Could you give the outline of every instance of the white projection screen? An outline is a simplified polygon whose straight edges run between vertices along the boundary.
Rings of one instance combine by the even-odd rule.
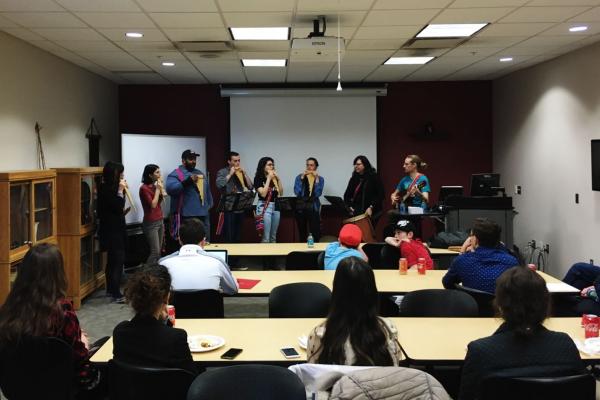
[[[377,167],[376,150],[376,97],[230,97],[230,115],[231,149],[240,153],[243,165],[253,178],[258,160],[265,155],[275,159],[275,166],[284,186],[284,195],[293,196],[293,185],[295,177],[304,170],[306,157],[315,157],[319,162],[319,172],[325,179],[324,195],[342,196],[353,170],[352,162],[355,156],[362,154],[367,156],[373,165]]]
[[[122,162],[124,166],[124,173],[136,207],[136,212],[132,209],[125,218],[128,224],[143,222],[143,212],[139,196],[139,189],[144,168],[148,164],[155,164],[160,167],[165,184],[167,175],[181,164],[181,153],[187,149],[193,150],[201,155],[197,158],[197,168],[206,173],[206,151],[205,138],[188,136],[133,134],[121,133]],[[168,214],[169,206],[169,196],[162,206],[165,218]],[[125,202],[129,207],[129,201]]]

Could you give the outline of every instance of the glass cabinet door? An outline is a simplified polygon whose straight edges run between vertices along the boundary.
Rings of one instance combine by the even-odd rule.
[[[92,200],[94,187],[92,175],[84,175],[81,179],[81,225],[86,225],[94,222],[93,210],[92,205],[93,207]]]
[[[41,182],[39,183],[34,183],[34,205],[35,209],[34,222],[34,234],[35,242],[53,236],[53,182]]]
[[[81,252],[80,267],[80,285],[90,281],[93,275],[92,267],[93,247],[93,236],[89,235],[80,239]]]
[[[30,240],[30,183],[16,183],[10,185],[10,250],[15,249],[27,244]]]
[[[93,271],[94,275],[96,275],[101,272],[103,271],[104,267],[101,262],[101,254],[100,243],[97,237],[94,237],[94,243],[93,264]]]

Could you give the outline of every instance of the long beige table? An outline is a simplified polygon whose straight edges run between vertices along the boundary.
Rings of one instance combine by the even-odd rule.
[[[228,250],[228,256],[285,256],[293,251],[324,251],[329,243],[317,242],[313,248],[308,248],[305,243],[213,243],[205,246],[205,250]],[[458,252],[445,249],[438,249],[432,248],[430,250],[433,256],[440,255],[458,255]]]
[[[267,296],[274,287],[289,283],[304,282],[314,282],[321,283],[331,289],[335,271],[312,270],[308,271],[234,271],[233,275],[237,278],[260,280],[258,284],[251,289],[240,289],[239,295],[246,296]],[[397,270],[374,270],[378,291],[384,293],[405,293],[416,290],[427,289],[443,289],[442,278],[447,271],[441,270],[428,270],[425,275],[418,275],[416,270],[410,269],[407,275],[400,275]],[[559,280],[543,272],[538,272],[548,283],[548,288],[551,293],[579,293],[578,289],[563,283]]]
[[[299,347],[298,337],[309,333],[311,329],[323,320],[311,318],[307,319],[180,319],[176,321],[178,327],[186,330],[189,335],[208,334],[222,336],[226,342],[222,348],[207,353],[193,353],[194,361],[207,365],[217,364],[222,365],[247,362],[292,364],[306,361],[306,352]],[[502,321],[492,318],[392,318],[399,331],[399,341],[408,358],[415,364],[447,364],[460,363],[464,360],[467,345],[470,341],[491,335]],[[552,330],[565,332],[575,339],[584,339],[584,330],[580,326],[581,318],[552,318],[547,320],[545,325]],[[90,360],[96,363],[107,363],[112,357],[112,338]],[[231,347],[242,348],[243,352],[233,361],[221,360],[219,356]],[[287,360],[280,354],[280,347],[295,347],[301,357],[295,360]],[[581,355],[584,360],[599,360],[600,356]]]

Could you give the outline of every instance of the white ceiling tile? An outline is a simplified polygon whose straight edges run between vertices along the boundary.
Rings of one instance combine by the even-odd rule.
[[[137,0],[138,4],[147,12],[218,12],[214,0]]]
[[[345,52],[342,63],[344,64],[363,65],[380,65],[388,59],[394,52],[393,50],[374,50],[370,51],[366,50],[350,50]]]
[[[176,49],[172,43],[168,41],[159,41],[155,42],[147,41],[136,42],[130,41],[125,41],[123,42],[118,42],[119,46],[128,51],[175,51]]]
[[[407,81],[435,81],[440,80],[451,73],[456,71],[447,70],[447,69],[442,71],[438,70],[429,70],[421,69],[407,76],[402,80]]]
[[[219,13],[151,13],[150,16],[161,28],[198,28],[225,27]]]
[[[281,12],[269,13],[263,12],[261,13],[223,13],[227,27],[287,27],[291,26],[292,12]]]
[[[574,17],[569,20],[569,21],[580,22],[600,22],[600,7],[596,7],[592,9]]]
[[[6,18],[4,18],[1,14],[0,17],[0,28],[14,28],[18,27],[18,25],[12,21]]]
[[[371,7],[374,0],[346,0],[342,1],[338,0],[298,0],[298,4],[297,7],[298,11],[320,11],[343,10],[369,10]]]
[[[425,25],[441,10],[435,9],[423,9],[421,10],[375,10],[370,12],[367,16],[362,26],[386,26],[409,25]]]
[[[375,27],[360,27],[355,34],[354,39],[392,39],[399,40],[404,38],[407,39],[414,37],[424,26],[407,26],[397,26]]]
[[[23,11],[40,12],[51,12],[53,11],[58,12],[65,10],[51,0],[0,0],[0,12],[6,12],[15,11],[19,12]]]
[[[486,57],[490,55],[494,54],[504,49],[504,47],[478,47],[462,45],[451,50],[443,56],[470,58],[474,56],[479,56]],[[447,57],[443,57],[444,59]]]
[[[334,35],[337,30],[338,15],[341,28],[342,27],[355,27],[360,25],[367,14],[367,11],[349,11],[335,12],[328,15],[321,11],[316,12],[305,12],[297,13],[294,19],[295,27],[309,28],[312,32],[313,24],[313,20],[317,19],[320,16],[326,16],[327,32],[328,35]]]
[[[435,8],[439,9],[444,8],[450,4],[453,0],[377,0],[374,5],[372,9],[414,9]]]
[[[128,51],[131,55],[143,62],[148,62],[149,64],[154,61],[172,61],[185,60],[185,56],[178,51],[145,51],[138,50],[134,51]]]
[[[23,28],[3,28],[3,31],[13,36],[26,41],[36,41],[45,39],[45,37],[38,34],[27,29]]]
[[[24,27],[29,28],[70,28],[87,27],[86,24],[71,14],[64,12],[45,12],[47,13],[39,12],[22,12],[20,13],[4,13],[3,16]]]
[[[58,0],[54,0],[67,9],[73,12],[140,12],[141,10],[133,1],[129,0]]]
[[[116,42],[147,42],[168,41],[168,39],[159,29],[143,28],[139,29],[133,28],[128,29],[120,28],[105,28],[103,29],[97,29],[98,32],[105,36],[109,39]],[[130,38],[126,36],[126,33],[133,31],[143,33],[144,36],[141,38]]]
[[[194,74],[186,74],[168,75],[167,77],[169,81],[173,84],[206,84],[210,82],[206,79],[198,72]]]
[[[470,46],[477,47],[508,47],[514,45],[527,39],[529,36],[506,36],[490,37],[478,36],[471,39],[465,43]]]
[[[247,82],[240,63],[235,66],[218,66],[214,68],[198,65],[196,64],[199,68],[202,74],[212,83],[245,83]]]
[[[523,7],[517,9],[512,13],[502,19],[501,22],[505,23],[516,22],[561,22],[573,17],[588,10],[588,7]]]
[[[229,51],[225,52],[219,52],[215,53],[207,52],[185,52],[185,56],[195,63],[207,63],[228,62],[233,61],[237,64],[240,64],[238,53],[235,51]]]
[[[536,36],[526,40],[516,45],[518,47],[535,47],[542,46],[553,47],[557,47],[565,45],[581,40],[582,38],[579,36],[572,35],[574,36]]]
[[[245,72],[247,79],[249,83],[277,83],[285,81],[286,73],[286,67],[246,67]]]
[[[483,7],[481,8],[457,9],[453,8],[444,10],[433,19],[432,23],[444,24],[455,23],[483,23],[487,22],[492,23],[504,17],[513,10],[513,8],[503,7]]]
[[[515,58],[523,56],[537,56],[546,54],[550,51],[547,46],[531,47],[533,46],[524,47],[526,46],[514,46],[502,50],[500,54],[504,54],[510,57],[514,57]]]
[[[291,45],[291,41],[281,41],[278,40],[274,41],[234,41],[233,43],[236,50],[241,51],[280,51],[289,50]]]
[[[178,75],[189,74],[198,74],[197,69],[188,61],[184,59],[182,60],[161,60],[157,59],[144,63],[152,69],[164,76]],[[163,66],[162,63],[166,61],[170,61],[176,64],[173,66]]]
[[[239,58],[242,59],[287,59],[289,53],[284,51],[278,52],[238,52]]]
[[[481,7],[508,7],[513,6],[517,7],[526,4],[529,0],[456,0],[449,6],[452,8],[458,8]]]
[[[91,26],[95,28],[155,28],[154,23],[143,13],[77,13],[76,15],[82,19]]]
[[[381,66],[375,71],[368,76],[364,81],[373,82],[388,82],[399,81],[418,69],[423,66],[419,65],[395,65],[393,66]]]
[[[335,69],[337,75],[337,68],[334,67],[337,64],[333,63],[297,63],[291,63],[288,67],[287,82],[320,82],[324,81],[329,73],[333,68]]]
[[[345,82],[359,82],[361,81],[378,67],[376,66],[355,65],[351,65],[343,64],[341,73],[342,79],[342,85]],[[326,79],[329,82],[333,82],[337,81],[337,68],[334,68]]]
[[[116,74],[125,79],[132,84],[169,84],[168,80],[165,79],[157,73],[153,72],[144,73],[127,72]]]
[[[373,39],[362,40],[358,39],[353,39],[346,48],[352,50],[379,50],[394,49],[398,49],[407,41],[405,40],[383,39],[379,40]]]
[[[76,52],[87,51],[119,51],[120,49],[108,40],[102,41],[60,41],[54,42],[58,45],[68,50]]]
[[[242,65],[240,59],[225,59],[221,60],[209,59],[208,60],[192,59],[192,64],[196,67],[203,73],[206,71],[216,71],[221,69],[232,70],[240,69],[241,72]]]
[[[313,28],[303,27],[295,27],[292,31],[292,38],[304,38],[308,37],[308,34],[312,32]],[[357,27],[340,27],[340,34],[342,38],[348,39],[352,37],[356,31]],[[326,32],[326,36],[330,36],[337,37],[337,28],[329,27]]]
[[[254,0],[250,1],[246,0],[218,0],[220,7],[223,12],[247,12],[268,11],[272,12],[277,11],[287,11],[291,12],[293,10],[295,1],[293,0]]]
[[[424,57],[438,57],[442,55],[447,52],[447,49],[401,49],[392,53],[391,57],[417,57],[415,56]]]
[[[168,29],[164,29],[165,34],[173,41],[230,41],[231,37],[228,30],[223,28],[209,28],[187,29],[174,29],[170,28]]]
[[[532,0],[526,5],[531,6],[595,6],[600,5],[600,0]]]
[[[586,31],[578,32],[570,32],[569,28],[580,24],[572,23],[564,23],[558,24],[540,34],[542,36],[557,36],[561,35],[570,36],[588,36],[600,33],[600,23],[594,23],[593,22],[584,24],[589,27]]]
[[[493,24],[485,28],[476,36],[479,38],[485,37],[526,36],[533,36],[553,26],[553,23],[500,23],[496,24]]]
[[[56,28],[40,28],[38,29],[33,29],[34,32],[50,40],[57,41],[67,41],[71,40],[80,41],[103,41],[107,40],[94,30],[87,28],[66,28],[62,29]]]
[[[116,53],[112,56],[104,56],[108,52],[96,53],[87,52],[85,53],[81,52],[81,56],[88,59],[101,66],[111,71],[145,71],[150,69],[147,66],[129,55]]]

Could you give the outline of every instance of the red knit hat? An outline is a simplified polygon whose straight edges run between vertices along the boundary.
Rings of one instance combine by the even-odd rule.
[[[362,236],[362,232],[359,227],[353,224],[345,224],[340,231],[339,236],[340,243],[345,246],[352,247],[357,247],[361,242]]]

